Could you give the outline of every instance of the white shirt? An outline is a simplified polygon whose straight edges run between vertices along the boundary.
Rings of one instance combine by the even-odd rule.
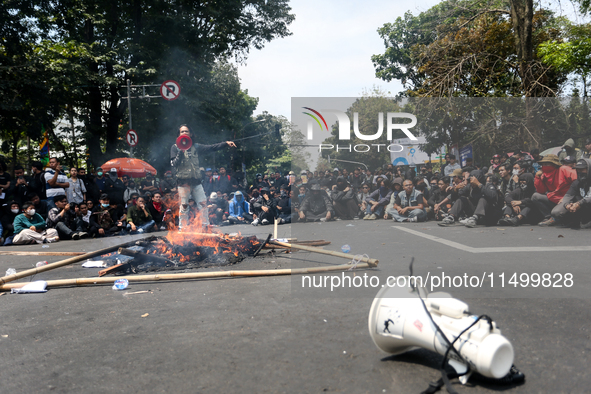
[[[51,169],[47,169],[44,175],[46,183],[46,195],[49,199],[59,195],[66,195],[65,189],[58,187],[51,187],[48,181],[54,177],[55,171]],[[62,174],[59,174],[56,181],[58,183],[69,183],[67,176]]]

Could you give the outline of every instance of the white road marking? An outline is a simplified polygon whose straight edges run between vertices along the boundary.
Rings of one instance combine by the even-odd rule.
[[[403,226],[390,226],[393,228],[407,232],[411,234],[419,236],[457,249],[476,254],[481,253],[521,252],[559,252],[582,251],[591,251],[591,246],[554,246],[524,247],[485,247],[477,248],[468,246],[463,244],[420,232]]]

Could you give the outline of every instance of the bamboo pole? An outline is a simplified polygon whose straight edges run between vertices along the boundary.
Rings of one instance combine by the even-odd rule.
[[[345,253],[326,250],[310,246],[296,244],[292,244],[275,241],[271,241],[270,244],[274,244],[291,248],[298,249],[321,254],[324,254],[347,259],[353,259],[354,255]],[[360,256],[358,261],[366,262],[372,267],[376,267],[380,260]]]
[[[5,276],[0,278],[0,284],[4,285],[4,284],[29,276],[64,266],[76,263],[86,259],[98,256],[115,251],[119,248],[136,242],[137,241],[128,242],[87,253],[74,257],[53,263],[23,271],[11,275]]]
[[[293,275],[302,274],[310,274],[351,269],[353,265],[349,263],[340,265],[325,267],[315,267],[291,269],[263,270],[245,270],[190,273],[146,275],[120,276],[116,277],[115,279],[126,279],[130,282],[143,282],[171,280],[206,279],[228,277],[252,277]],[[53,280],[47,281],[47,288],[60,287],[111,284],[115,281],[113,278],[98,278],[84,278]],[[0,286],[0,291],[7,291],[13,288],[20,288],[31,282],[23,283],[11,283]],[[359,263],[354,268],[371,268],[376,266],[373,263]]]
[[[29,252],[23,251],[0,251],[0,255],[4,255],[27,256],[77,256],[86,254],[86,252],[57,252],[33,251]]]

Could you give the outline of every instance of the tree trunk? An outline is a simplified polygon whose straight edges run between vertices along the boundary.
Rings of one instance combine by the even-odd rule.
[[[87,138],[87,143],[89,150],[89,160],[95,167],[100,165],[103,161],[104,155],[101,148],[101,138],[103,130],[102,125],[102,114],[101,103],[102,99],[99,86],[95,81],[89,89],[88,100],[88,116],[86,120]],[[86,42],[90,44],[94,41],[94,25],[91,19],[87,19],[85,25],[85,34]],[[99,70],[97,62],[91,62],[88,67],[91,75],[97,75]]]

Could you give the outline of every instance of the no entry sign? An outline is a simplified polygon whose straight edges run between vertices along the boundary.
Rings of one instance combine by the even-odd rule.
[[[138,137],[136,131],[132,129],[131,129],[127,131],[126,137],[127,143],[132,147],[136,146],[138,142]]]
[[[168,80],[164,82],[163,82],[161,86],[160,87],[160,92],[162,97],[166,100],[171,101],[177,99],[180,93],[180,87],[179,83],[173,80]]]

